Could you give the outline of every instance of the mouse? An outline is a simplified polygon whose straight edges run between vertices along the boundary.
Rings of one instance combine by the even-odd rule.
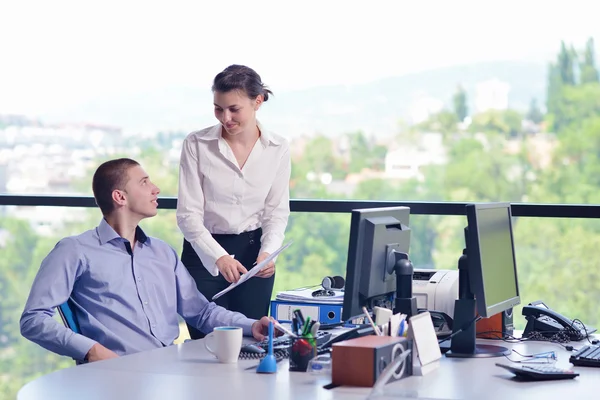
[[[242,346],[241,351],[241,352],[254,353],[261,354],[266,352],[265,350],[256,344],[249,344]]]

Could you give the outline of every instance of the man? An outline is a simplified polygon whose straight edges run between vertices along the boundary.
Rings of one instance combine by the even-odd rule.
[[[53,352],[86,362],[91,362],[170,345],[179,335],[177,314],[181,315],[187,323],[206,333],[211,332],[215,326],[242,326],[245,335],[253,335],[258,341],[263,339],[270,320],[265,316],[259,321],[248,319],[242,314],[229,311],[207,300],[197,289],[195,283],[171,247],[158,239],[147,236],[137,224],[143,219],[155,216],[157,212],[159,188],[151,182],[148,175],[136,161],[124,158],[104,162],[94,173],[92,186],[95,199],[104,216],[98,227],[78,235],[62,239],[43,261],[32,288],[20,321],[21,332],[24,337]],[[54,309],[70,298],[74,305],[74,313],[79,322],[81,334],[77,334],[53,319]]]

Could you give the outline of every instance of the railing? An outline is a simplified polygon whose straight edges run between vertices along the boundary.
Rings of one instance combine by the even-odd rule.
[[[465,215],[465,202],[439,202],[415,201],[411,202],[391,201],[343,200],[291,199],[290,204],[291,212],[340,213],[349,213],[354,209],[367,208],[401,206],[411,207],[411,214],[424,215]],[[566,204],[551,204],[511,203],[513,217],[577,218],[600,218],[600,205]],[[6,195],[0,194],[0,206],[47,206],[96,208],[94,197],[89,196],[59,196],[37,195]],[[175,209],[177,199],[172,197],[159,198],[159,209]]]

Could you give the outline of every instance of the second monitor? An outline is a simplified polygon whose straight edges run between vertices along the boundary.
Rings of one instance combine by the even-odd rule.
[[[345,287],[342,319],[347,320],[354,316],[361,314],[363,305],[370,309],[375,306],[380,306],[393,309],[393,301],[397,286],[394,267],[399,258],[407,257],[410,245],[410,231],[409,227],[410,207],[390,207],[386,208],[359,209],[352,211]],[[411,280],[408,285],[413,285]]]

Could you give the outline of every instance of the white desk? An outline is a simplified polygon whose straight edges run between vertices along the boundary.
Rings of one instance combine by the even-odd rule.
[[[18,400],[59,399],[63,400],[126,399],[172,399],[176,400],[197,399],[364,399],[371,389],[340,387],[327,391],[322,386],[330,382],[330,377],[318,376],[300,372],[288,372],[288,360],[280,361],[278,374],[262,375],[244,368],[257,364],[257,360],[245,360],[235,364],[221,364],[205,350],[202,339],[178,345],[104,361],[63,369],[41,377],[25,385],[18,394]],[[600,368],[573,367],[581,375],[573,380],[541,382],[519,382],[511,379],[512,374],[494,365],[495,362],[510,363],[506,358],[477,359],[450,359],[443,356],[439,368],[422,377],[415,376],[387,385],[385,398],[464,399],[582,399],[595,397],[595,391],[600,383]],[[569,368],[568,358],[570,354],[559,345],[540,342],[531,342],[511,346],[525,355],[552,350],[556,351],[559,358],[556,366]],[[581,346],[583,342],[573,345]]]

